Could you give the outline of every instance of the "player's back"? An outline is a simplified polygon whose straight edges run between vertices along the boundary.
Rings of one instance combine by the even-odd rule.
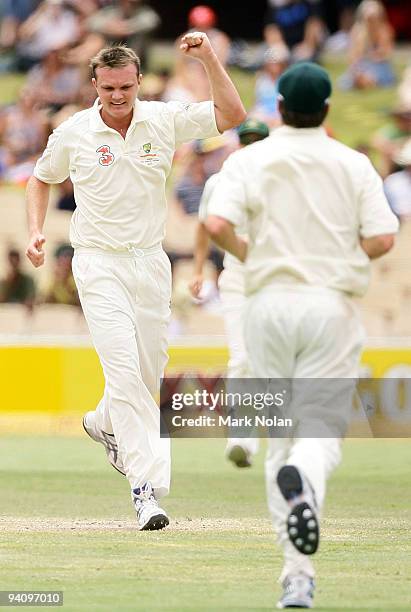
[[[298,129],[285,126],[275,131],[269,138],[242,151],[240,163],[249,179],[246,186],[249,205],[249,234],[252,242],[247,264],[249,283],[248,292],[252,292],[269,283],[305,283],[327,287],[350,293],[362,294],[367,285],[369,261],[360,246],[359,237],[363,227],[370,223],[371,201],[374,196],[379,206],[386,206],[381,187],[381,181],[365,156],[328,137],[323,128]]]

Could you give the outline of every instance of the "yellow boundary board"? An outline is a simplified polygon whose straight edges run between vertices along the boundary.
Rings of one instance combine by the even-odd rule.
[[[45,347],[2,346],[0,350],[1,393],[0,412],[19,412],[23,411],[46,412],[57,414],[75,412],[81,413],[93,408],[103,394],[104,381],[100,365],[94,349],[87,347]],[[188,374],[198,372],[210,374],[225,372],[228,355],[227,348],[223,346],[172,346],[169,351],[170,359],[167,370],[168,373],[184,372]],[[362,365],[370,376],[377,378],[388,376],[411,376],[411,348],[368,348],[363,352]]]

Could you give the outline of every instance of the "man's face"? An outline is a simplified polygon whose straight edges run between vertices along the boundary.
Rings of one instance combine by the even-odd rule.
[[[106,116],[118,121],[120,121],[132,115],[134,105],[141,79],[141,75],[137,76],[136,66],[133,64],[129,64],[123,67],[115,68],[101,67],[96,69],[96,79],[91,79],[96,89],[102,105],[103,112]]]

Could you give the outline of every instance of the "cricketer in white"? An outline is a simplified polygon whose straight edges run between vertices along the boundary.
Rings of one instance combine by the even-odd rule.
[[[328,75],[322,68],[310,63],[299,63],[287,70],[279,81],[280,109],[285,125],[273,131],[268,138],[232,154],[223,166],[209,203],[206,226],[215,242],[245,263],[245,289],[248,297],[244,317],[244,330],[247,351],[255,377],[293,379],[293,395],[289,413],[296,425],[293,438],[270,439],[266,462],[266,479],[269,509],[284,553],[284,566],[281,576],[284,592],[277,607],[313,607],[314,569],[309,556],[317,550],[319,537],[319,519],[324,500],[327,479],[340,460],[340,441],[346,430],[354,381],[357,377],[364,334],[351,296],[365,293],[369,281],[370,259],[381,256],[392,247],[399,224],[385,198],[381,180],[366,157],[329,137],[321,125],[327,114],[331,85]],[[233,231],[246,215],[249,244]],[[333,379],[332,384],[320,382],[325,378]],[[310,379],[310,386],[302,383],[302,379]]]
[[[169,259],[160,245],[164,236],[166,213],[165,183],[170,170],[175,149],[182,143],[195,139],[211,137],[239,124],[244,118],[245,112],[237,91],[216,56],[205,33],[195,32],[182,37],[180,51],[202,62],[210,82],[213,101],[189,104],[139,101],[137,96],[142,77],[139,60],[132,50],[122,46],[102,50],[91,62],[93,82],[99,96],[93,107],[74,115],[54,131],[27,187],[29,239],[27,256],[36,268],[44,263],[43,228],[49,197],[49,185],[61,182],[71,176],[77,208],[72,218],[70,237],[74,249],[73,270],[83,309],[105,375],[105,393],[96,410],[86,414],[83,424],[87,433],[105,446],[109,461],[129,479],[140,529],[160,529],[169,523],[166,512],[159,507],[157,500],[168,493],[170,484],[170,440],[160,439],[159,410],[155,399],[167,360],[167,327],[170,312],[171,280]]]
[[[245,302],[244,287],[244,266],[238,259],[227,252],[224,258],[224,268],[218,280],[218,287],[223,308],[224,322],[229,352],[229,360],[227,366],[227,378],[238,379],[250,377],[250,372],[242,329],[242,313]],[[203,282],[203,270],[209,248],[209,238],[204,224],[207,218],[207,207],[219,176],[217,172],[207,180],[201,199],[198,213],[199,219],[196,236],[196,242],[194,252],[194,276],[189,286],[193,296],[198,298]],[[253,456],[257,453],[259,446],[259,438],[251,436],[247,438],[228,437],[225,455],[238,467],[251,467]],[[237,129],[241,147],[268,137],[269,127],[264,123],[252,118],[247,118]],[[236,226],[236,232],[242,235],[246,235],[246,229],[240,226]]]

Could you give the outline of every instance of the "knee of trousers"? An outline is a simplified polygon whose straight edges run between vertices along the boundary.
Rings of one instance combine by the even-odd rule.
[[[339,438],[327,438],[297,438],[293,446],[290,454],[294,457],[295,456],[301,457],[301,461],[310,464],[311,460],[316,457],[324,466],[325,471],[329,474],[337,467],[341,460],[341,448],[342,440]]]

